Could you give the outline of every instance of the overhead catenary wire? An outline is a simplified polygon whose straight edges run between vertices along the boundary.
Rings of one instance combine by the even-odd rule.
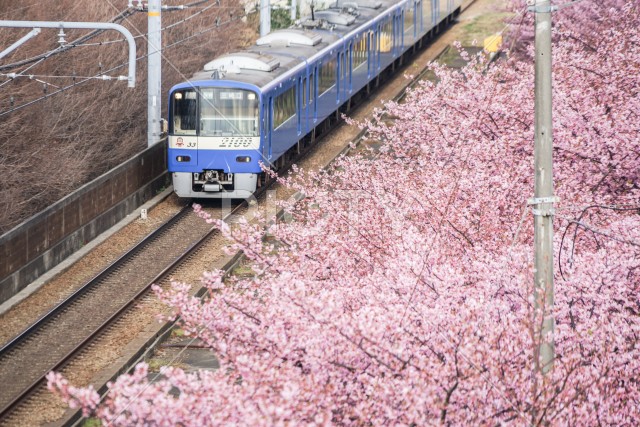
[[[42,58],[47,58],[64,52],[78,46],[92,46],[123,42],[127,40],[121,39],[97,43],[84,43],[84,41],[89,40],[103,33],[106,30],[95,30],[81,37],[75,41],[65,45],[61,48],[57,48],[34,57],[23,60],[10,64],[0,65],[0,71],[14,68],[29,64]],[[144,10],[144,8],[128,8],[120,12],[108,22],[112,23],[116,23],[126,19],[135,14]],[[207,3],[212,0],[201,0],[179,7],[162,7],[168,11],[179,10],[184,10],[197,7],[202,4]],[[214,4],[209,6],[189,17],[177,23],[183,23],[209,9],[217,4],[221,8],[233,8],[231,7],[220,6],[220,0],[216,0]],[[134,39],[144,37],[144,33],[134,37]],[[162,29],[164,30],[176,26],[172,25]]]
[[[188,17],[162,28],[161,31],[165,31],[185,23],[190,20],[202,14],[208,10],[214,7],[216,5],[210,5]],[[71,43],[65,46],[77,47],[98,46],[119,43],[126,41],[126,40],[122,38],[120,39],[110,40],[101,42],[91,43]],[[233,7],[219,6],[215,9],[238,9],[238,7]],[[133,37],[135,39],[144,38],[146,34],[141,34]]]
[[[75,47],[102,45],[127,41],[122,39],[97,43],[83,43],[84,40],[88,40],[100,34],[104,30],[96,30],[80,38],[76,41],[32,58],[11,64],[0,66],[0,71],[23,65],[31,64],[36,60],[35,65],[50,57],[67,51]],[[175,43],[165,46],[161,51],[206,33],[214,29],[239,19],[243,19],[258,9],[254,9],[245,13],[238,18],[223,22],[216,18],[216,25],[207,29],[203,30]],[[237,9],[240,7],[230,6],[222,6],[220,0],[216,0],[213,4],[206,7],[182,20],[162,28],[161,32],[182,24],[200,15],[215,6],[219,9]],[[0,84],[0,88],[19,77],[25,77],[30,79],[45,78],[55,78],[58,76],[49,76],[32,74],[24,76],[24,71],[17,73],[0,73],[0,76],[5,76],[11,78]],[[133,10],[129,9],[120,12],[110,21],[113,22],[121,21],[137,12],[145,9],[141,7]],[[10,113],[45,99],[61,92],[57,91],[7,111],[0,113],[0,116]],[[121,76],[109,77],[104,77],[104,72],[94,76],[83,77],[82,83],[93,80],[123,80]],[[193,8],[209,2],[211,0],[202,0],[190,3],[179,8],[168,10],[184,10],[188,8]],[[63,91],[77,86],[74,81],[74,84],[61,89]],[[133,38],[144,38],[146,34],[141,34]],[[42,81],[43,84],[55,87],[58,86]],[[77,76],[70,76],[77,78]]]
[[[122,64],[111,69],[93,76],[81,77],[81,82],[76,82],[44,96],[28,102],[6,111],[0,113],[0,117],[44,100],[59,93],[73,88],[88,81],[95,80],[122,80],[120,76],[110,77],[105,77],[106,73],[120,68],[127,64]],[[8,67],[28,64],[32,61],[36,61],[29,69],[46,59],[56,54],[64,52],[74,47],[77,42],[74,42],[43,54],[14,64],[9,64],[3,67]],[[216,25],[204,30],[184,39],[164,47],[162,51],[210,31],[221,26],[242,18],[248,16],[248,13],[237,18],[222,22],[217,18]],[[11,78],[0,85],[1,87],[21,76],[32,79],[37,78],[52,78],[56,76],[48,76],[32,74],[24,76],[25,70],[21,72],[0,74]],[[162,31],[184,23],[210,9],[217,5],[221,8],[229,8],[231,7],[220,6],[220,0],[219,0],[192,15],[165,28]],[[123,20],[139,10],[126,10],[118,13],[112,20],[112,22]],[[87,40],[99,34],[102,31],[95,31],[77,40]],[[201,0],[187,5],[184,7],[196,7],[211,0]],[[134,38],[145,37],[145,34],[140,34]],[[144,55],[136,59],[144,59],[148,55]],[[0,71],[7,68],[0,67]],[[78,76],[69,76],[72,77],[78,78]],[[51,85],[46,82],[41,83]]]
[[[81,80],[44,95],[36,99],[29,101],[5,111],[0,112],[0,117],[2,117],[52,97],[56,95],[74,88],[87,82],[99,79],[104,80],[110,80],[108,79],[103,79],[102,76],[124,67],[128,64],[127,63],[123,63],[90,77],[81,78]],[[171,48],[201,35],[240,20],[248,16],[248,14],[244,14],[242,15],[234,16],[225,21],[216,20],[215,24],[197,33],[171,44],[165,46],[160,50],[163,52],[167,49]],[[150,55],[146,54],[136,58],[136,61],[147,58]]]
[[[45,85],[44,93],[49,85],[58,89],[58,86],[40,80],[37,78],[57,78],[57,76],[43,76],[33,74],[25,75],[25,71],[18,73],[12,73],[0,74],[10,78],[0,85],[1,87],[18,78],[23,77],[38,81]],[[168,29],[182,24],[198,16],[217,5],[218,7],[227,9],[232,7],[220,6],[220,0],[189,16],[182,20],[168,26],[159,31],[164,31]],[[125,80],[124,76],[108,76],[102,72],[97,75],[93,76],[82,77],[82,83],[93,80],[101,80],[105,81],[114,80]],[[65,52],[72,48],[83,44],[72,43],[72,44],[62,46],[53,51],[45,53],[43,57],[35,63],[36,65],[55,54]],[[2,113],[0,116],[34,104],[35,102],[39,102],[59,93],[59,90],[45,96],[26,103]],[[127,10],[119,13],[112,21],[128,19]],[[87,40],[99,34],[102,30],[95,31],[77,40]],[[186,5],[185,7],[195,7],[208,2],[211,0],[203,0]],[[76,76],[69,76],[66,78],[73,78],[74,84],[61,89],[63,91],[77,86],[75,83]],[[192,38],[192,36],[166,47],[170,47]],[[134,38],[145,38],[146,35],[142,33]],[[216,20],[216,27],[220,26],[220,21],[218,17]],[[207,31],[200,31],[196,36],[203,34]],[[11,105],[13,108],[13,96]],[[237,7],[232,8],[237,10]]]
[[[65,45],[39,55],[10,64],[0,65],[0,71],[11,69],[30,64],[41,59],[47,59],[54,55],[62,53],[74,47],[70,45]],[[109,21],[111,23],[116,23],[137,12],[135,11],[126,10],[121,12]],[[106,30],[95,30],[76,40],[74,43],[81,43],[85,40],[88,40],[100,34]]]
[[[47,84],[54,85],[43,81],[37,80],[43,78],[53,79],[57,78],[64,79],[83,79],[92,80],[90,79],[99,80],[120,80],[125,81],[129,78],[126,76],[110,76],[105,74],[89,76],[69,75],[41,75],[18,73],[20,74],[12,73],[0,73],[0,76],[7,77],[11,79],[24,78],[31,80],[35,80]]]
[[[43,62],[46,58],[43,58],[38,61],[32,64],[22,71],[16,74],[19,76],[20,76],[24,73],[30,69]],[[9,83],[13,81],[13,79],[10,79],[0,83],[0,87],[2,87]]]

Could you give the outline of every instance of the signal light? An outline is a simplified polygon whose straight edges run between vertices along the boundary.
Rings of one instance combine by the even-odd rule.
[[[189,162],[191,160],[190,156],[177,156],[176,159],[177,162]]]
[[[237,162],[242,163],[247,163],[251,162],[251,157],[249,156],[237,156],[236,159]]]

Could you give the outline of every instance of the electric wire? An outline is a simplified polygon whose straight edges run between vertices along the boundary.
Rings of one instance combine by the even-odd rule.
[[[127,66],[129,63],[122,63],[98,74],[90,77],[83,78],[79,81],[63,87],[57,90],[30,101],[24,103],[5,111],[0,112],[0,117],[2,117],[40,102],[90,81],[98,79],[105,80],[111,80],[100,77]],[[164,46],[161,50],[162,53],[167,49],[171,48],[215,29],[225,26],[242,19],[248,15],[246,14],[233,17],[226,21],[217,21],[213,26],[206,28],[200,32],[168,45]],[[148,58],[149,54],[145,54],[136,58],[136,61]],[[113,77],[110,79],[118,79]]]
[[[79,84],[93,80],[125,80],[122,76],[112,77],[105,76],[105,72],[97,75],[84,77],[72,76],[59,76],[37,75],[33,74],[27,75],[23,75],[25,71],[18,73],[0,73],[0,76],[10,77],[10,79],[0,84],[0,88],[16,78],[23,77],[31,79],[42,83],[46,86],[50,86],[60,89],[56,91],[1,113],[0,117],[31,105],[37,102],[47,99],[52,96],[77,86],[75,83],[64,88],[60,88],[50,83],[40,80],[40,78],[81,78],[82,80]],[[78,41],[60,47],[54,50],[30,59],[11,64],[0,66],[0,71],[8,68],[26,64],[36,61],[34,65],[40,64],[43,60],[57,54],[62,53],[74,47],[110,44],[125,41],[124,39],[91,44],[86,44],[82,41],[89,40],[106,30],[96,30],[78,39]],[[222,22],[217,17],[215,26],[207,28],[186,38],[165,46],[161,51],[192,39],[220,27],[248,16],[256,10],[252,10],[243,15],[233,18],[228,21]],[[185,23],[190,20],[202,14],[217,5],[221,9],[238,9],[238,7],[225,6],[221,6],[220,0],[189,16],[182,20],[162,28],[161,31],[165,31],[169,29]],[[118,13],[110,22],[120,22],[140,10],[136,9],[133,13],[128,9]],[[210,1],[211,0],[201,0],[185,5],[184,8],[196,7]],[[133,38],[144,38],[146,34],[141,34]]]
[[[21,76],[27,71],[30,69],[43,62],[46,58],[43,58],[32,64],[16,75],[16,77]],[[1,83],[0,84],[0,88],[13,81],[14,81],[12,78]]]
[[[43,58],[47,58],[65,52],[73,47],[69,45],[65,45],[62,49],[59,47],[48,52],[43,53],[34,57],[23,60],[10,64],[0,65],[0,71],[16,68],[25,65],[27,65]],[[126,10],[121,12],[109,21],[109,23],[116,23],[135,13],[135,11]],[[73,42],[74,43],[82,43],[84,40],[88,40],[100,34],[106,30],[94,30]]]
[[[79,39],[80,42],[74,42],[52,51],[43,54],[45,59],[55,54],[62,53],[74,47],[83,46],[89,46],[102,45],[127,41],[124,39],[95,43],[82,43],[82,40],[86,40],[100,34],[103,30],[97,30]],[[216,0],[216,2],[191,15],[186,18],[165,27],[159,31],[164,31],[182,24],[198,16],[217,5],[219,8],[230,9],[230,8],[237,9],[237,7],[221,6],[220,0]],[[185,8],[196,7],[211,0],[200,0],[183,6]],[[126,10],[119,13],[111,22],[120,21],[128,17]],[[11,64],[4,66],[0,66],[0,71],[17,64],[22,64],[23,60],[19,63]],[[21,77],[22,73],[9,75],[12,78]],[[140,38],[144,38],[145,34],[134,35],[134,39]],[[44,76],[29,75],[30,78],[39,77],[46,77]],[[201,31],[195,35],[200,35],[209,31]],[[12,80],[8,80],[1,85],[2,86]],[[169,46],[173,46],[180,43],[180,41]],[[31,58],[24,61],[30,61],[35,58]],[[110,80],[103,77],[102,80]],[[95,76],[90,79],[99,78]],[[248,14],[243,15],[248,17]]]
[[[160,50],[163,51],[168,48],[172,47],[206,33],[214,29],[237,20],[245,17],[255,11],[250,11],[245,14],[225,22],[221,22],[217,17],[215,26],[209,28],[201,31],[191,36],[166,46]],[[237,9],[237,7],[220,6],[220,0],[217,0],[215,3],[193,14],[182,20],[161,29],[163,31],[182,24],[212,8],[217,5],[219,8],[230,9]],[[77,86],[75,83],[52,93],[4,112],[0,113],[0,117],[4,115],[26,107],[59,93]],[[38,77],[43,78],[54,78],[57,76],[23,75],[24,71],[17,74],[0,74],[11,78],[0,85],[1,87],[19,77],[26,77],[57,88],[57,86],[37,79]],[[100,74],[88,77],[81,77],[82,81],[78,85],[91,80],[125,80],[122,76],[112,77],[103,76],[106,72]],[[76,42],[56,49],[45,54],[45,59],[54,54],[61,53],[75,46]],[[133,13],[127,14],[128,10],[120,12],[111,22],[124,20]],[[195,7],[210,1],[211,0],[202,0],[185,5],[185,7]],[[104,30],[100,30],[91,33],[77,40],[86,40],[93,37]],[[133,37],[138,38],[147,36],[139,31],[140,35]],[[68,76],[75,79],[78,76]],[[112,42],[125,41],[123,39]],[[139,58],[146,58],[147,55]],[[112,70],[120,67],[113,67]],[[0,72],[3,68],[4,67],[0,67]],[[97,43],[99,45],[105,43]]]
[[[185,23],[190,20],[202,14],[208,10],[214,7],[216,5],[210,5],[188,17],[162,28],[160,31],[165,31],[172,28]],[[99,46],[118,43],[124,42],[127,40],[121,37],[120,39],[110,40],[101,42],[93,43],[71,43],[67,46],[77,47]],[[133,37],[135,39],[145,38],[145,34],[140,34]],[[218,8],[238,9],[238,7],[219,7]]]

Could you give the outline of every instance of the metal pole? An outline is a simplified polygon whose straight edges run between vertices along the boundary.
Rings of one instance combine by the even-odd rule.
[[[120,32],[127,40],[129,48],[129,59],[128,66],[129,75],[127,79],[128,83],[128,87],[135,87],[136,61],[136,46],[135,41],[131,33],[124,27],[120,25],[111,23],[85,22],[63,22],[41,21],[0,21],[0,27],[27,28],[44,28],[67,29],[71,28],[76,29],[91,29],[114,30]]]
[[[0,59],[4,57],[32,38],[36,36],[41,32],[41,28],[33,28],[32,31],[27,34],[0,53]]]
[[[296,4],[296,0],[291,0],[291,12],[290,17],[292,22],[294,22],[296,19],[296,9],[297,5]]]
[[[271,21],[270,12],[270,0],[260,0],[260,35],[261,37],[265,36],[270,33],[270,19]]]
[[[552,312],[554,301],[553,262],[553,219],[554,211],[553,204],[556,200],[554,196],[552,161],[553,138],[552,129],[552,68],[551,45],[551,14],[552,8],[549,0],[536,0],[535,5],[535,152],[535,188],[534,199],[530,201],[534,208],[534,244],[535,248],[534,267],[534,297],[536,309],[545,316],[542,320],[539,347],[536,351],[536,365],[544,375],[553,369],[554,358],[554,319]]]
[[[162,98],[161,95],[161,48],[162,44],[161,25],[161,0],[149,0],[148,5],[148,145],[149,147],[159,142],[161,130],[160,126]]]

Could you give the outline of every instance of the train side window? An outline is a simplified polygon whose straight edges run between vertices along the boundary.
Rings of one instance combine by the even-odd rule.
[[[273,129],[275,129],[283,122],[282,118],[282,114],[281,114],[283,110],[282,105],[282,100],[281,96],[277,96],[274,100],[273,111]]]
[[[318,91],[319,95],[321,95],[328,91],[331,88],[336,85],[337,73],[337,59],[333,58],[320,66],[319,76],[318,83]]]
[[[308,98],[309,100],[309,104],[313,103],[315,90],[314,79],[314,73],[311,73],[309,77],[309,94]]]
[[[414,32],[414,5],[412,2],[408,2],[404,15],[404,31],[405,35],[413,36]]]
[[[195,135],[197,126],[197,95],[195,90],[191,89],[175,91],[172,97],[172,113],[173,117],[172,130],[174,135]]]
[[[393,24],[391,20],[387,20],[382,26],[378,35],[378,46],[380,53],[386,53],[391,52],[392,48],[393,36]]]
[[[354,46],[353,53],[353,68],[354,70],[367,61],[368,56],[367,45],[367,39],[368,35],[366,33],[360,40],[356,41]]]
[[[273,127],[275,130],[296,114],[296,87],[294,86],[283,93],[277,96],[274,102],[274,120]]]

